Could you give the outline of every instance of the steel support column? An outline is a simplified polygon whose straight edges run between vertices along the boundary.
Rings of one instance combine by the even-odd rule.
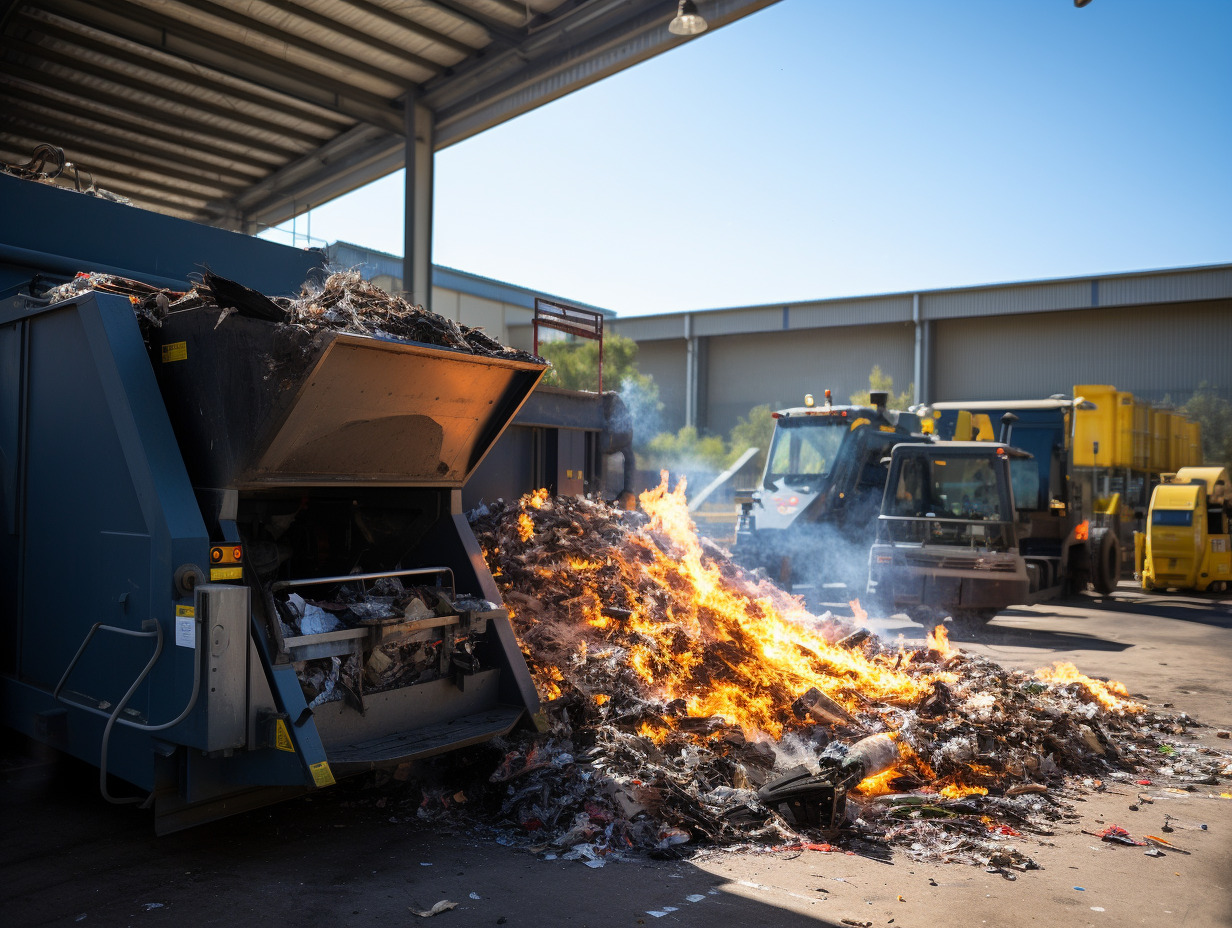
[[[419,101],[417,92],[413,89],[407,92],[404,110],[405,132],[404,247],[402,288],[412,302],[431,310],[432,281],[431,276],[433,192],[434,184],[434,113]]]
[[[695,335],[694,318],[690,313],[684,316],[686,347],[685,407],[685,425],[702,431],[708,424],[707,406],[708,402],[707,388],[708,374],[708,338]]]
[[[932,365],[931,361],[934,323],[923,318],[920,293],[912,295],[912,315],[915,339],[914,347],[913,382],[914,388],[913,401],[916,405],[933,401],[931,382],[932,378]]]

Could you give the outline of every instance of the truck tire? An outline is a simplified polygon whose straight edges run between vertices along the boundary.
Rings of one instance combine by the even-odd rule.
[[[1102,595],[1110,595],[1115,589],[1120,579],[1121,569],[1121,557],[1119,540],[1110,528],[1098,528],[1092,531],[1091,543],[1092,559],[1091,582],[1095,590]]]

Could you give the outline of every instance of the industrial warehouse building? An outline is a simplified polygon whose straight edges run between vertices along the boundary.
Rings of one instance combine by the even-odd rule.
[[[1069,392],[1076,383],[1109,383],[1151,402],[1183,402],[1204,382],[1224,398],[1232,398],[1232,264],[661,314],[623,319],[607,311],[606,330],[637,341],[639,370],[654,377],[664,404],[662,429],[693,425],[705,432],[724,434],[755,405],[788,406],[829,387],[838,403],[868,386],[869,372],[877,364],[900,391],[911,385],[917,402],[1031,398]],[[467,325],[479,325],[509,345],[529,349],[536,291],[438,266],[433,271],[432,309]],[[384,287],[399,290],[402,258],[338,242],[326,249],[332,263],[355,268]]]

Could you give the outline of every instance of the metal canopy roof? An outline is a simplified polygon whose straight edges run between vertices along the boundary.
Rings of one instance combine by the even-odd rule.
[[[23,164],[38,143],[56,144],[100,186],[164,213],[249,232],[280,222],[404,166],[408,100],[432,113],[432,148],[438,150],[683,42],[666,31],[676,0],[122,0],[0,0],[0,160]],[[713,30],[771,4],[776,0],[702,0],[698,5]]]

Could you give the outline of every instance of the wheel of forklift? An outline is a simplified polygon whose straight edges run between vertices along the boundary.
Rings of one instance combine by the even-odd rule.
[[[906,607],[902,611],[911,621],[931,629],[937,625],[941,624],[950,613],[935,606],[923,604],[918,604]]]
[[[1120,542],[1112,528],[1097,528],[1092,531],[1091,544],[1092,561],[1091,568],[1091,583],[1095,590],[1102,595],[1109,595],[1114,591],[1120,579],[1121,566]]]
[[[998,609],[961,609],[952,611],[951,617],[952,622],[957,629],[974,630],[982,628],[997,615]]]

